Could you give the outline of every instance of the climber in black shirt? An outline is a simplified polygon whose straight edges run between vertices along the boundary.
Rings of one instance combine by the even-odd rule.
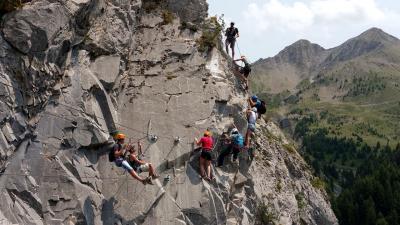
[[[235,27],[234,26],[234,22],[231,22],[230,27],[226,29],[225,34],[226,37],[225,44],[227,54],[229,54],[229,47],[231,48],[232,52],[232,59],[234,59],[235,51],[234,51],[236,40],[239,36],[239,32],[237,28]]]
[[[234,60],[236,69],[238,70],[244,83],[246,91],[249,87],[248,77],[251,71],[251,66],[249,62],[247,60],[245,56],[241,56],[241,58]],[[243,62],[244,66],[240,66],[235,63],[238,61],[239,61]]]

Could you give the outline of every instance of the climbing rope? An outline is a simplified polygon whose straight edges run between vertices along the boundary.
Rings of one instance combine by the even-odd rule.
[[[236,39],[236,44],[238,51],[240,55],[241,57],[242,55],[242,54],[239,47],[238,41]]]

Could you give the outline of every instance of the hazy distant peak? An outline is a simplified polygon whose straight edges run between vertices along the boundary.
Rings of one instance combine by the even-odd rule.
[[[374,27],[370,29],[369,29],[361,34],[357,37],[354,39],[363,39],[369,41],[387,42],[391,42],[398,41],[399,39],[385,32],[381,29]]]
[[[313,43],[312,44],[309,40],[303,39],[301,39],[286,47],[283,51],[291,49],[308,50],[306,49],[315,50],[324,50],[324,48],[317,44]]]

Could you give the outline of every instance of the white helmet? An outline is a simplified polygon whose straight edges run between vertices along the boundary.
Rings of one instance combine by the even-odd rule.
[[[237,128],[233,128],[231,131],[231,134],[235,134],[239,133],[238,129]]]
[[[251,109],[252,111],[257,113],[257,109],[258,108],[254,107]]]

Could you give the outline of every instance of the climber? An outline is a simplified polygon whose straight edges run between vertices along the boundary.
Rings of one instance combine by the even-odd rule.
[[[257,113],[257,108],[255,107],[247,109],[246,114],[248,125],[248,126],[245,139],[245,148],[248,149],[250,148],[250,140],[251,136],[255,131],[256,127]]]
[[[150,185],[151,183],[151,179],[150,177],[144,178],[146,179],[141,178],[124,158],[125,150],[130,148],[130,145],[123,145],[125,140],[125,135],[121,133],[119,133],[114,137],[116,141],[112,149],[109,153],[109,161],[111,162],[115,162],[115,165],[123,168],[130,173],[131,176],[136,179],[143,183],[145,185],[149,183]]]
[[[231,48],[232,52],[232,59],[234,59],[235,51],[234,51],[236,40],[239,36],[239,32],[237,28],[233,26],[235,25],[234,22],[231,22],[230,27],[226,29],[225,34],[226,37],[225,44],[227,54],[229,54],[229,47]]]
[[[244,81],[245,85],[245,87],[246,91],[249,87],[248,81],[248,77],[251,71],[251,66],[247,60],[245,56],[241,56],[241,58],[234,60],[234,62],[241,61],[244,63],[244,66],[242,67],[238,65],[235,62],[235,67],[239,72],[241,76],[241,79]]]
[[[212,155],[211,152],[213,148],[213,142],[212,135],[210,131],[205,131],[203,137],[199,140],[195,137],[194,141],[196,145],[201,146],[200,165],[200,171],[201,177],[209,181],[212,179],[211,168]]]
[[[231,130],[230,136],[224,139],[228,141],[224,142],[226,146],[227,147],[223,149],[218,157],[217,163],[217,167],[219,167],[223,166],[223,164],[225,157],[232,153],[233,155],[233,159],[234,163],[237,160],[239,152],[243,148],[244,144],[243,141],[243,137],[239,132],[237,128],[236,127]]]
[[[261,100],[255,95],[252,95],[248,100],[248,107],[251,108],[255,107],[257,108],[257,112],[259,119],[261,116],[261,115],[266,113],[266,105],[265,101]]]
[[[261,105],[261,100],[255,95],[254,95],[248,98],[248,106],[249,108],[258,107]]]
[[[138,174],[139,174],[143,172],[149,172],[149,177],[156,179],[159,177],[155,172],[153,165],[142,160],[140,158],[136,152],[135,146],[130,146],[129,150],[128,148],[129,154],[129,163],[133,168],[136,172]],[[137,144],[138,146],[138,151],[140,154],[142,147],[140,141],[139,140]]]

